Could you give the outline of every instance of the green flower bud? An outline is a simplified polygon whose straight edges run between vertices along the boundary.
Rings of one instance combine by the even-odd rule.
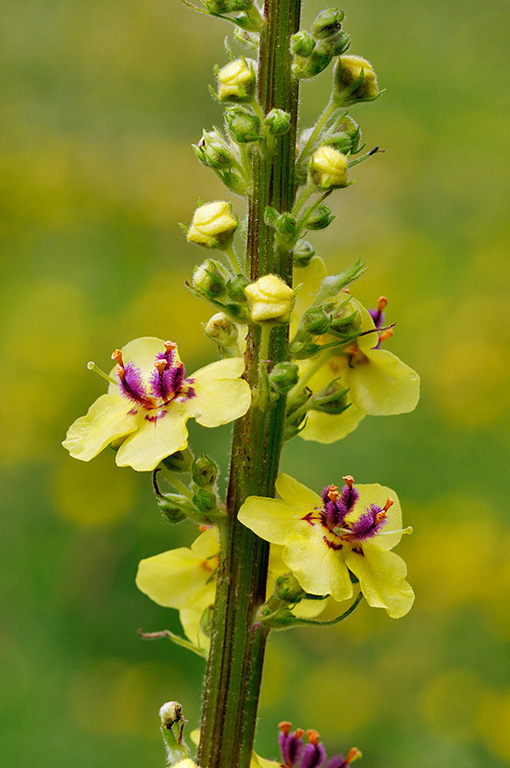
[[[344,17],[344,13],[337,9],[325,9],[318,14],[311,26],[311,34],[316,39],[329,38],[338,33],[341,28],[341,23]]]
[[[343,56],[338,59],[334,74],[333,89],[333,99],[339,106],[345,106],[360,101],[371,100],[377,97],[379,93],[376,76],[371,64],[360,56]]]
[[[203,0],[203,4],[207,11],[213,14],[222,14],[240,11],[248,11],[253,5],[253,0]]]
[[[316,394],[311,399],[310,409],[325,413],[337,415],[343,412],[349,405],[346,398],[348,391],[347,389],[343,390],[339,389],[333,383]]]
[[[313,230],[318,230],[325,229],[334,220],[335,216],[329,207],[323,204],[318,206],[306,220],[306,228]]]
[[[182,521],[189,515],[194,513],[194,507],[188,498],[179,494],[167,493],[161,492],[156,481],[156,471],[153,474],[153,489],[156,496],[156,502],[163,515],[169,523],[177,523]]]
[[[332,47],[332,52],[334,57],[342,54],[346,52],[350,45],[350,36],[342,31],[340,31],[330,39],[330,43]]]
[[[351,152],[357,152],[361,144],[362,136],[360,127],[349,115],[344,115],[338,123],[334,126],[333,131],[335,133],[346,134],[351,140]],[[328,136],[326,143],[331,143]]]
[[[295,77],[305,79],[314,77],[325,69],[331,61],[333,57],[333,48],[331,44],[328,40],[320,40],[315,46],[312,52],[308,57],[304,57],[296,55],[292,67],[292,71]]]
[[[214,511],[217,507],[217,498],[215,493],[200,487],[193,497],[193,503],[200,513],[206,515],[209,513]]]
[[[314,356],[318,352],[321,350],[321,346],[311,341],[302,341],[294,340],[290,345],[290,351],[293,358],[299,360],[307,359]]]
[[[279,599],[290,604],[295,604],[300,602],[307,593],[302,588],[293,573],[289,572],[280,576],[276,580],[274,592]]]
[[[269,380],[274,390],[281,394],[287,393],[297,382],[299,378],[299,371],[297,366],[289,362],[282,362],[275,364],[269,375]]]
[[[220,263],[211,259],[207,259],[193,270],[192,284],[195,289],[208,297],[218,298],[226,294],[227,286],[227,282],[230,278],[230,274]]]
[[[252,100],[255,91],[256,77],[254,69],[255,61],[240,58],[235,60],[216,72],[218,80],[218,99],[223,102],[248,103]]]
[[[205,488],[214,484],[218,475],[218,468],[215,462],[206,455],[203,455],[196,457],[193,463],[191,472],[193,481],[201,488]]]
[[[325,140],[328,146],[345,155],[349,154],[352,149],[352,140],[350,136],[346,133],[342,132],[337,133],[329,134]]]
[[[365,270],[363,263],[359,259],[345,270],[337,275],[331,275],[324,278],[314,301],[314,305],[323,305],[328,312],[328,307],[334,308],[337,304],[326,303],[327,299],[337,297],[340,292],[348,285],[362,275]]]
[[[204,165],[216,169],[223,169],[231,167],[235,160],[235,156],[232,148],[224,138],[218,129],[214,128],[210,131],[204,131],[202,136],[197,145],[192,145],[198,160]]]
[[[216,343],[220,351],[227,357],[235,357],[240,356],[238,344],[238,326],[223,312],[218,312],[210,318],[204,329],[206,336]]]
[[[271,135],[281,135],[287,132],[290,127],[290,114],[283,110],[274,108],[266,116],[264,120],[264,125],[267,126],[268,130]]]
[[[192,456],[189,449],[185,449],[184,451],[178,451],[164,458],[161,463],[172,472],[188,472],[192,461]]]
[[[236,142],[241,143],[247,143],[256,141],[260,138],[261,124],[259,117],[245,108],[239,107],[231,107],[225,113],[226,123]]]
[[[315,41],[308,31],[304,30],[300,30],[291,37],[291,52],[296,56],[308,58],[316,45]]]
[[[305,267],[308,265],[311,259],[315,254],[315,250],[309,242],[301,238],[296,244],[293,250],[293,261],[296,266]]]
[[[195,211],[193,217],[191,225],[187,232],[187,241],[210,248],[224,248],[230,241],[238,225],[238,220],[232,213],[230,203],[225,201],[216,201],[201,206]]]
[[[344,301],[339,303],[335,306],[331,306],[331,320],[330,331],[342,337],[350,337],[359,330],[361,323],[361,315],[358,309],[352,303],[348,298]]]
[[[320,335],[326,333],[330,327],[331,317],[322,306],[311,306],[302,316],[300,322],[300,328],[309,335]]]
[[[230,279],[227,284],[227,292],[229,296],[233,301],[244,304],[246,303],[245,289],[250,283],[249,279],[242,275],[238,275],[235,277]]]
[[[347,174],[348,160],[342,153],[330,146],[321,146],[313,155],[310,162],[310,175],[313,182],[322,189],[339,188],[347,186]]]

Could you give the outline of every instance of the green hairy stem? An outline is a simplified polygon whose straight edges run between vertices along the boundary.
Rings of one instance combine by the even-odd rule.
[[[221,542],[216,599],[206,679],[198,761],[200,768],[248,768],[252,751],[265,646],[268,630],[255,622],[255,614],[265,598],[269,545],[238,522],[237,511],[249,495],[273,496],[281,451],[285,411],[285,395],[267,403],[254,396],[251,410],[235,424],[232,449],[226,520],[220,524]],[[261,32],[257,99],[264,114],[277,107],[291,114],[291,129],[276,139],[274,152],[263,154],[255,153],[253,159],[253,193],[249,201],[249,217],[247,251],[247,271],[253,281],[270,272],[292,284],[292,254],[284,247],[274,242],[274,230],[264,223],[265,208],[270,205],[282,212],[291,210],[294,203],[293,177],[294,173],[298,88],[297,81],[291,76],[289,38],[299,27],[300,0],[266,0],[264,12],[265,24]],[[261,326],[249,328],[246,357],[247,369],[246,376],[255,395],[259,390],[261,371],[266,362],[261,353]],[[286,360],[287,325],[273,327],[263,355],[269,354],[270,364]]]

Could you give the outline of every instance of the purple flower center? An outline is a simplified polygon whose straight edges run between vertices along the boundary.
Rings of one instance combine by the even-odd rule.
[[[323,540],[330,549],[341,550],[345,542],[360,543],[374,536],[386,522],[387,516],[386,512],[394,502],[389,498],[384,508],[376,504],[372,504],[353,522],[346,520],[347,515],[354,510],[356,504],[359,499],[359,494],[354,485],[353,477],[347,476],[342,479],[346,482],[340,492],[335,485],[326,486],[322,492],[323,507],[307,514],[302,519],[312,525],[320,524],[324,530]]]
[[[148,382],[144,381],[143,373],[133,362],[123,363],[121,350],[116,350],[112,356],[117,362],[116,370],[119,388],[120,392],[131,401],[147,410],[152,411],[167,405],[174,400],[182,402],[196,395],[192,385],[194,379],[186,378],[185,366],[179,358],[176,345],[171,342],[165,342],[165,352],[156,355],[154,369],[150,374]],[[151,420],[156,420],[165,413],[159,414],[146,416]]]

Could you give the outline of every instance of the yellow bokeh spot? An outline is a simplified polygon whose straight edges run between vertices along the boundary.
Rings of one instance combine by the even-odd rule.
[[[478,719],[478,732],[490,751],[504,761],[510,761],[510,690],[500,692],[488,692],[482,702]]]
[[[53,496],[55,508],[60,517],[68,521],[82,526],[91,527],[112,525],[128,513],[134,502],[138,478],[130,469],[121,469],[115,465],[113,451],[109,449],[89,463],[78,461],[64,454],[56,469],[53,484]]]

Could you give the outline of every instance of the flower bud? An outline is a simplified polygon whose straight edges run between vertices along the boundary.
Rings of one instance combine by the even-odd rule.
[[[349,337],[356,333],[360,327],[362,318],[359,309],[348,299],[340,303],[334,302],[330,308],[326,302],[325,307],[330,309],[331,313],[331,318],[330,331],[342,337]]]
[[[227,284],[227,292],[229,297],[234,301],[240,303],[246,303],[245,289],[250,283],[249,279],[242,275],[238,275],[229,280]]]
[[[198,160],[204,165],[216,169],[223,169],[231,167],[235,159],[234,153],[231,147],[222,135],[218,129],[214,128],[210,131],[203,131],[203,134],[197,145],[192,145]]]
[[[187,233],[187,241],[210,248],[224,248],[231,239],[238,225],[238,219],[232,214],[230,202],[222,201],[216,201],[200,206],[194,213],[190,228]]]
[[[329,207],[323,204],[318,206],[306,220],[306,228],[313,230],[318,230],[325,229],[334,220],[335,216]]]
[[[203,612],[200,619],[199,626],[202,632],[206,637],[210,637],[211,633],[214,608],[212,605],[206,608]]]
[[[193,496],[193,503],[198,511],[205,516],[217,509],[217,498],[214,493],[203,488],[199,488]]]
[[[313,396],[310,403],[310,409],[330,414],[336,415],[342,413],[349,405],[346,398],[348,391],[347,389],[338,389],[333,383]]]
[[[320,335],[326,333],[330,327],[331,317],[322,306],[311,306],[302,316],[300,322],[300,329],[302,328],[309,335]]]
[[[290,127],[290,114],[283,110],[274,108],[265,116],[264,123],[271,135],[281,135],[287,132]]]
[[[212,486],[216,480],[218,473],[218,468],[215,462],[206,455],[201,455],[196,457],[193,463],[191,472],[193,481],[201,488],[205,488],[208,486]]]
[[[161,493],[157,497],[157,502],[158,506],[166,520],[172,524],[180,522],[186,518],[191,513],[195,511],[193,506],[187,498],[178,494],[165,493]]]
[[[313,77],[323,71],[328,65],[333,57],[333,48],[328,40],[320,40],[313,49],[310,55],[306,57],[295,55],[292,67],[292,71],[295,77],[305,79]]]
[[[360,127],[349,115],[344,115],[338,123],[333,127],[333,136],[337,133],[348,136],[351,140],[351,147],[350,151],[354,153],[358,151],[361,144],[362,136]],[[328,135],[327,142],[328,144],[332,143]]]
[[[296,384],[299,378],[299,371],[296,365],[289,362],[281,362],[274,365],[269,375],[269,380],[273,389],[280,394],[285,394]]]
[[[289,322],[295,299],[295,292],[279,277],[273,274],[269,274],[262,277],[246,287],[245,291],[250,307],[252,321],[256,323],[285,323]]]
[[[240,11],[248,11],[253,5],[253,0],[203,0],[204,7],[212,14],[222,14]]]
[[[315,254],[315,250],[309,242],[303,239],[297,240],[297,242],[293,250],[293,261],[296,266],[305,267],[307,266],[312,258]]]
[[[278,577],[275,584],[275,593],[280,600],[288,603],[295,604],[301,601],[306,594],[300,585],[297,579],[291,571]]]
[[[238,341],[238,326],[223,312],[218,312],[210,318],[204,329],[206,336],[216,343],[221,351],[229,357],[239,356]]]
[[[344,187],[347,185],[347,172],[348,160],[342,153],[330,146],[321,146],[313,155],[310,164],[310,174],[313,181],[319,188],[326,189]]]
[[[295,56],[304,57],[309,57],[315,47],[316,43],[308,31],[304,30],[300,30],[291,37],[291,51]]]
[[[219,86],[217,95],[219,100],[224,102],[245,103],[249,103],[252,99],[255,91],[256,77],[254,69],[254,61],[240,58],[232,61],[221,69],[217,71],[217,75]]]
[[[316,39],[329,38],[339,32],[341,28],[341,23],[344,17],[344,13],[337,9],[325,9],[318,14],[311,26],[311,34]]]
[[[207,259],[200,265],[195,268],[193,273],[192,282],[193,287],[201,293],[209,297],[219,298],[226,293],[226,288],[230,275],[226,269],[218,262],[211,259]]]
[[[259,117],[245,108],[239,107],[232,107],[225,111],[225,119],[228,127],[234,138],[237,143],[247,143],[256,141],[260,138],[261,122]]]
[[[370,63],[361,57],[348,55],[340,57],[336,66],[334,76],[333,98],[340,107],[359,101],[375,99],[379,94],[377,81],[375,73]]]

